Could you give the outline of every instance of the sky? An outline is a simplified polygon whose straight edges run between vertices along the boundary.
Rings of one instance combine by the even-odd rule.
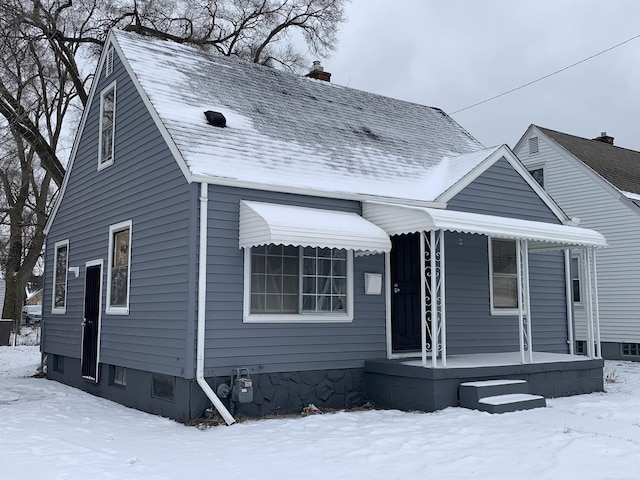
[[[547,400],[547,407],[497,415],[455,407],[431,413],[370,410],[241,422],[233,425],[201,429],[137,411],[53,381],[31,377],[39,363],[39,347],[0,347],[0,462],[3,479],[53,478],[69,480],[223,478],[254,480],[301,478],[308,480],[377,480],[429,478],[441,479],[544,480],[567,479],[601,480],[605,479],[636,480],[640,458],[640,362],[605,362],[606,392]]]
[[[533,124],[586,138],[596,138],[602,131],[615,138],[615,145],[640,151],[640,38],[531,86],[460,113],[454,112],[552,73],[640,34],[640,2],[632,0],[353,0],[346,7],[347,21],[341,26],[337,50],[322,62],[326,70],[332,73],[331,82],[383,95],[443,109],[487,147],[506,143],[513,148],[529,125]]]

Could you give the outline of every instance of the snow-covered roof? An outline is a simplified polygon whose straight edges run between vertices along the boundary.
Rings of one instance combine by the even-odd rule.
[[[193,180],[271,189],[296,190],[338,195],[347,194],[424,201],[432,201],[467,174],[497,149],[486,149],[440,109],[423,106],[300,76],[188,46],[126,32],[114,31],[115,45],[173,141]],[[227,119],[226,129],[209,125],[204,114],[208,110],[221,112]]]

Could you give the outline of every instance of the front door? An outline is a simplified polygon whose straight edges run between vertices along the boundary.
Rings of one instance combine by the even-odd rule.
[[[391,304],[392,351],[396,353],[414,351],[421,351],[421,304],[420,271],[420,233],[392,236],[391,265],[391,281],[392,285]]]
[[[101,297],[102,261],[86,265],[84,309],[84,316],[82,324],[82,340],[81,371],[82,377],[86,379],[98,382],[98,361]]]

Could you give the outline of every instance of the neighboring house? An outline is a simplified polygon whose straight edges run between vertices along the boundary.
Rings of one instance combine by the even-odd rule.
[[[534,393],[556,396],[602,390],[602,359],[569,355],[568,279],[563,249],[605,246],[604,238],[596,232],[567,225],[568,219],[505,145],[486,149],[442,111],[287,73],[178,44],[116,31],[107,38],[59,198],[47,227],[42,348],[48,359],[48,377],[131,406],[186,421],[202,414],[210,401],[231,424],[229,409],[252,416],[300,411],[310,403],[334,409],[361,405],[369,398],[381,406],[430,410],[458,404],[458,385],[468,379],[516,378],[528,380]]]
[[[514,151],[534,176],[567,214],[580,220],[580,225],[597,230],[606,236],[609,248],[597,251],[597,282],[603,358],[640,360],[640,244],[638,240],[640,233],[640,152],[614,146],[612,137],[603,133],[597,138],[587,139],[531,125],[519,141]],[[572,278],[577,347],[580,353],[588,347],[583,283],[586,275],[578,252],[574,252]]]

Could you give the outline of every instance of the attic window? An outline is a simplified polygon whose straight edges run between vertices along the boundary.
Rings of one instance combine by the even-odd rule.
[[[529,154],[534,154],[539,152],[539,150],[538,137],[532,137],[528,139]]]
[[[226,125],[226,118],[222,113],[208,110],[204,112],[206,118],[209,124],[223,129]]]
[[[108,52],[107,53],[106,61],[105,76],[109,76],[113,71],[113,69],[114,53],[113,48],[109,48]]]

